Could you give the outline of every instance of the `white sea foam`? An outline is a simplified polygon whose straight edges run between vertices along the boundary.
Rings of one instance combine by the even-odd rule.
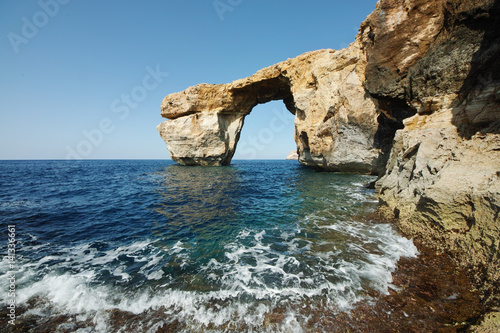
[[[181,240],[170,246],[158,247],[149,239],[114,247],[110,244],[111,249],[100,251],[90,244],[82,244],[60,249],[33,262],[22,262],[18,274],[19,287],[16,300],[21,304],[36,296],[46,301],[30,312],[48,313],[42,308],[50,306],[52,313],[74,314],[79,322],[92,321],[96,332],[109,331],[111,308],[146,317],[151,311],[161,313],[166,323],[176,320],[187,324],[187,331],[199,328],[246,325],[256,330],[262,326],[267,315],[279,307],[288,309],[281,324],[269,330],[300,332],[307,317],[299,312],[306,300],[314,308],[314,300],[321,298],[317,310],[346,311],[366,297],[362,290],[367,286],[384,294],[391,285],[393,272],[400,257],[412,257],[419,254],[411,240],[400,237],[389,224],[371,224],[349,221],[339,221],[329,224],[325,214],[310,214],[304,220],[302,227],[292,230],[254,230],[247,228],[241,231],[232,243],[226,244],[223,258],[213,258],[199,268],[198,275],[217,287],[206,291],[199,291],[180,288],[175,284],[180,277],[167,276],[163,268],[173,260],[182,266],[189,264],[191,254]],[[151,286],[146,282],[138,287],[127,285],[134,276],[142,276],[144,281],[159,281],[157,285]],[[345,235],[356,241],[340,245],[329,238],[336,234]],[[118,280],[118,285],[103,281],[100,275],[106,271]],[[161,323],[144,321],[144,330],[153,332]],[[0,274],[5,275],[8,268],[3,260],[0,264]],[[128,270],[131,262],[137,267],[133,277]],[[308,233],[320,233],[320,239],[313,240]],[[0,276],[0,285],[8,279]],[[354,255],[356,259],[347,260]]]
[[[22,200],[18,201],[4,202],[0,203],[0,207],[12,208],[19,207],[19,208],[30,207],[34,206],[37,204],[35,202],[27,200]]]

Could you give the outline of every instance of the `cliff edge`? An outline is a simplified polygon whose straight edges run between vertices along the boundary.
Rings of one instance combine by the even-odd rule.
[[[435,1],[419,0],[408,2],[393,0],[378,2],[376,11],[362,24],[361,33],[369,38],[363,40],[367,54],[366,87],[371,96],[376,98],[384,112],[395,117],[410,110],[416,114],[403,120],[404,127],[396,132],[385,172],[376,183],[381,212],[386,216],[397,218],[400,229],[407,235],[420,238],[424,243],[452,254],[459,264],[468,268],[474,274],[477,287],[481,289],[488,300],[498,302],[500,273],[499,247],[500,248],[500,76],[498,57],[500,50],[500,7],[498,1]]]

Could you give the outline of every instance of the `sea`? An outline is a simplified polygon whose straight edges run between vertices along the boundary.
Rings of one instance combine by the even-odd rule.
[[[375,222],[370,217],[378,204],[373,191],[366,185],[375,180],[373,176],[317,172],[294,161],[278,160],[234,160],[229,167],[186,167],[167,160],[22,160],[18,161],[0,161],[0,217],[3,229],[0,235],[0,281],[1,331],[48,332],[328,332],[314,322],[318,315],[331,317],[348,312],[361,302],[374,303],[392,287],[392,275],[400,258],[416,257],[419,253],[412,241],[401,236],[390,223]]]

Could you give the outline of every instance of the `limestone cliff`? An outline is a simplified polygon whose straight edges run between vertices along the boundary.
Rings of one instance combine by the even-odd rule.
[[[166,143],[173,159],[181,164],[194,165],[228,165],[234,153],[245,116],[249,114],[254,106],[274,100],[282,100],[290,112],[295,115],[295,136],[300,162],[306,165],[324,170],[369,173],[376,173],[382,164],[379,160],[383,146],[377,142],[377,122],[378,114],[375,102],[366,92],[364,85],[366,60],[358,40],[347,48],[339,51],[329,50],[322,50],[310,52],[263,69],[248,78],[238,80],[228,84],[217,85],[201,84],[165,97],[161,106],[162,116],[169,119],[158,126],[160,134]]]
[[[482,289],[489,300],[498,300],[500,273],[500,60],[500,0],[380,0],[372,14],[362,24],[356,40],[346,49],[312,51],[261,70],[250,77],[221,85],[200,84],[164,98],[161,115],[169,120],[159,125],[158,129],[174,160],[182,164],[221,165],[229,164],[234,153],[245,116],[258,104],[282,99],[288,110],[295,115],[295,138],[300,163],[323,170],[379,174],[376,187],[380,202],[380,212],[396,219],[399,226],[406,235],[420,238],[435,248],[452,253],[457,262],[471,269],[476,275],[477,286]]]
[[[388,0],[379,2],[376,10],[362,25],[363,44],[367,54],[366,87],[370,94],[378,100],[381,112],[396,118],[415,112],[414,116],[404,120],[404,129],[397,130],[385,174],[376,182],[383,213],[397,218],[401,229],[405,234],[423,239],[428,244],[441,250],[452,253],[459,263],[472,269],[476,276],[477,286],[497,298],[500,275],[500,134],[500,74],[498,58],[500,51],[499,25],[500,11],[497,1],[434,1],[420,0],[410,1]]]

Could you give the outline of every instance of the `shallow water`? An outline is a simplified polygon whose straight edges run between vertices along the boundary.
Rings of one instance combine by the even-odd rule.
[[[183,167],[168,161],[0,161],[0,216],[3,226],[16,225],[17,252],[14,270],[10,269],[8,259],[0,262],[0,287],[3,293],[9,289],[8,275],[14,272],[16,277],[16,297],[19,319],[35,316],[55,329],[71,332],[156,331],[171,329],[178,331],[287,331],[302,332],[313,326],[313,314],[321,311],[333,315],[348,311],[361,301],[369,304],[374,295],[387,294],[397,262],[402,257],[415,257],[418,252],[411,240],[399,236],[390,224],[371,223],[362,217],[375,210],[376,202],[372,191],[364,188],[374,177],[315,172],[292,161],[234,161],[230,167]],[[1,244],[2,254],[7,252],[7,231]]]

